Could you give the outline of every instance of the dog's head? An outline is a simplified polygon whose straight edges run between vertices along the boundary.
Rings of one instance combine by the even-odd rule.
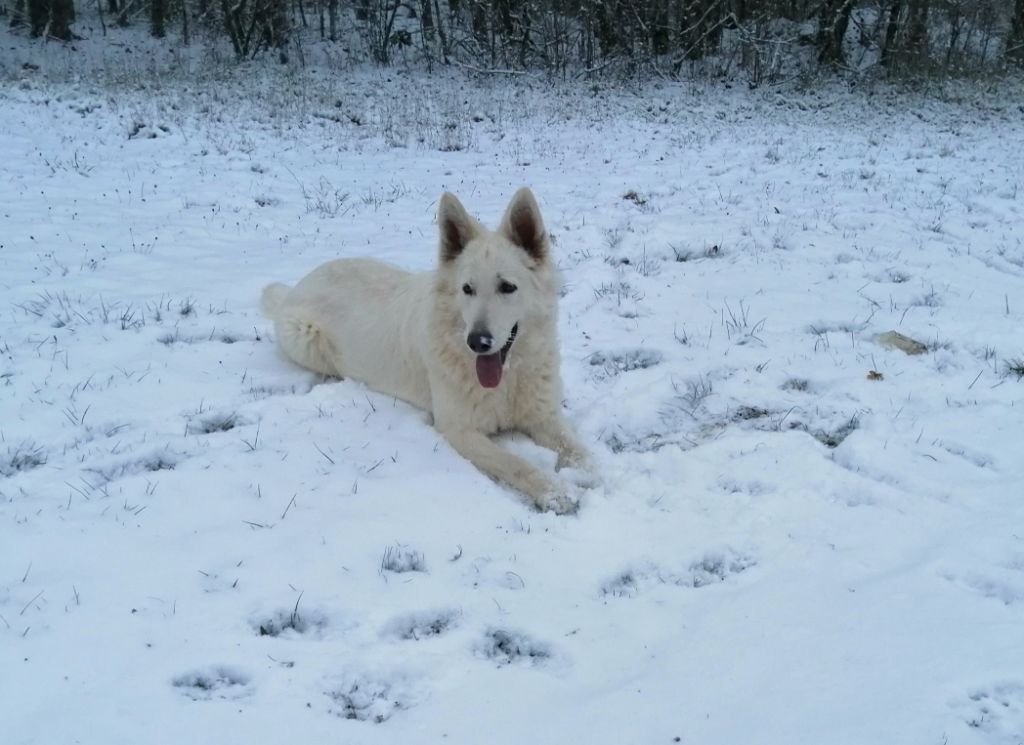
[[[551,312],[544,295],[550,260],[550,245],[537,202],[529,189],[523,187],[513,196],[497,231],[487,230],[469,214],[454,195],[446,192],[441,199],[438,214],[440,234],[440,266],[448,291],[454,294],[454,302],[463,320],[466,352],[476,355],[477,376],[482,387],[494,388],[499,384],[505,363],[517,336],[537,313]]]

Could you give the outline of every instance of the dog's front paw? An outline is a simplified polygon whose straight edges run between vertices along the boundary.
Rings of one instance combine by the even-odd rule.
[[[558,507],[562,505],[567,498],[566,490],[563,485],[545,473],[530,466],[517,473],[514,479],[509,483],[530,500],[533,506],[540,511],[559,511]]]
[[[562,490],[551,493],[546,497],[535,501],[539,510],[544,512],[549,511],[557,515],[572,515],[578,512],[580,505],[578,499],[574,499],[568,492]]]
[[[516,480],[516,486],[523,494],[527,496],[537,510],[541,512],[552,512],[559,515],[574,514],[579,510],[579,488],[567,483],[563,480],[553,478],[548,474],[536,469],[531,468],[527,472],[519,474]]]

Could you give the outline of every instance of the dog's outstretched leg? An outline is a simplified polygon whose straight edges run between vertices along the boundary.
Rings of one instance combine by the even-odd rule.
[[[528,497],[540,511],[550,510],[560,514],[575,511],[577,505],[569,500],[564,487],[522,458],[506,451],[483,434],[472,429],[443,426],[439,429],[455,450],[488,476],[506,484]]]
[[[558,457],[556,471],[565,468],[578,468],[584,470],[590,470],[592,466],[588,452],[577,440],[568,422],[559,414],[555,414],[537,422],[528,424],[523,427],[523,431],[531,437],[536,444],[554,451]]]
[[[561,415],[556,413],[530,426],[524,426],[523,430],[539,445],[555,451],[558,457],[556,468],[566,481],[586,489],[594,488],[600,483],[601,479],[586,449],[578,442],[569,424]]]

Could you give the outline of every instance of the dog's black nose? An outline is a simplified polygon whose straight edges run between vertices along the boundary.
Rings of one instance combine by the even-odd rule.
[[[493,338],[488,332],[473,331],[468,334],[467,343],[471,350],[478,354],[485,354],[490,352],[494,344]]]

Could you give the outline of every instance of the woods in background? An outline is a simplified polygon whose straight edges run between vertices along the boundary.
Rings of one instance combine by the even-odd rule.
[[[455,63],[488,70],[541,70],[564,74],[618,69],[632,72],[645,69],[664,74],[696,73],[726,76],[742,70],[753,83],[776,79],[785,70],[879,68],[893,74],[936,72],[964,73],[1011,64],[1024,65],[1024,0],[76,0],[48,0],[9,0],[10,25],[37,37],[73,41],[76,14],[96,14],[102,27],[147,24],[151,35],[171,43],[227,43],[240,60],[271,51],[286,63],[291,49],[312,37],[342,45],[346,53],[366,56],[381,64],[417,58],[428,63]]]

